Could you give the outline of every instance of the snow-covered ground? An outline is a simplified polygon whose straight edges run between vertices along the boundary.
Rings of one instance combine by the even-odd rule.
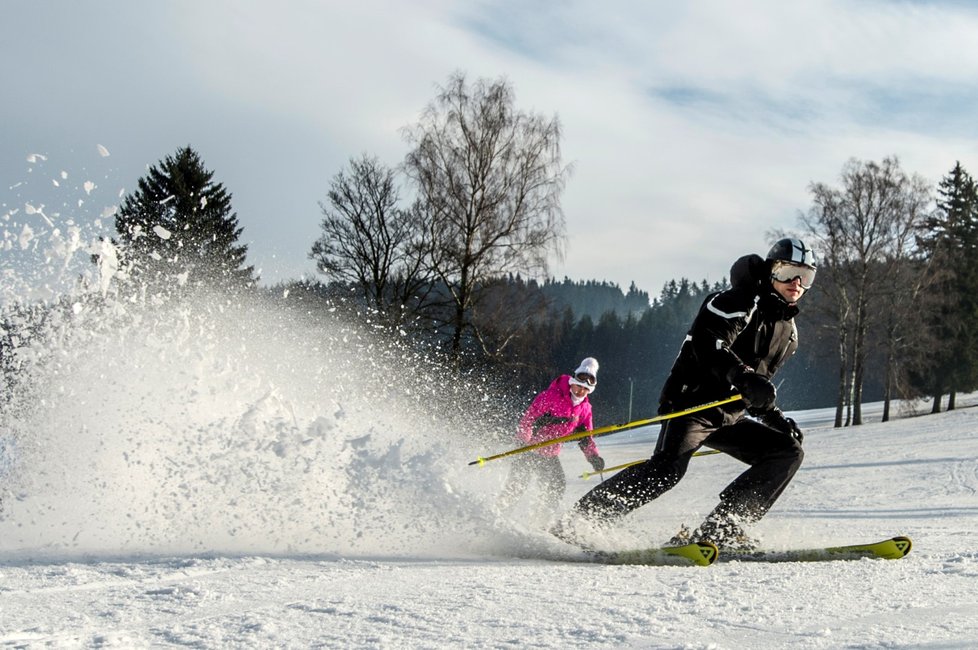
[[[724,563],[704,568],[593,565],[525,557],[534,553],[574,553],[520,516],[515,520],[495,516],[492,505],[508,469],[507,459],[470,467],[467,461],[507,448],[471,415],[495,394],[441,379],[417,357],[399,355],[340,325],[329,337],[278,310],[208,305],[207,309],[154,310],[151,314],[90,316],[82,304],[45,344],[57,354],[37,360],[30,408],[3,420],[0,471],[0,647],[344,647],[731,648],[972,648],[978,638],[978,414],[967,399],[953,412],[840,429],[817,423],[806,431],[806,464],[757,532],[770,548],[869,541],[904,533],[914,538],[914,550],[905,560],[783,564]],[[731,458],[697,457],[679,487],[625,520],[611,543],[622,548],[665,541],[682,522],[696,523],[740,468]],[[609,465],[647,456],[656,432],[652,429],[598,440]],[[561,456],[569,476],[566,506],[597,480],[579,478],[589,466],[573,444]],[[795,413],[801,422],[824,422],[826,413]],[[593,402],[600,413],[600,387]]]
[[[87,263],[89,254],[108,244],[73,235],[70,247],[59,230],[27,232],[7,225],[0,265],[0,306],[23,300],[26,286],[41,286],[64,306],[40,324],[17,326],[16,384],[5,388],[0,423],[0,647],[90,647],[623,648],[974,648],[978,636],[978,413],[971,395],[954,412],[914,417],[909,406],[893,421],[833,430],[830,411],[793,413],[806,428],[806,461],[790,487],[755,531],[771,549],[871,541],[899,534],[912,536],[915,550],[904,560],[781,564],[720,563],[707,568],[611,566],[559,561],[576,555],[529,516],[530,503],[506,518],[493,509],[511,459],[470,466],[473,459],[505,450],[521,404],[489,378],[453,379],[426,358],[317,311],[305,314],[281,302],[116,295],[118,267]],[[741,468],[728,457],[697,457],[680,486],[627,518],[608,540],[609,549],[662,544],[683,523],[696,524]],[[645,458],[653,447],[655,428],[603,437],[598,442],[609,465]],[[573,444],[561,456],[569,478],[565,509],[599,479],[579,477],[590,467]],[[89,275],[74,295],[56,293],[75,284],[78,273]],[[601,425],[602,389],[592,398]],[[11,264],[10,250],[35,257]],[[50,277],[24,277],[25,270],[46,271]]]

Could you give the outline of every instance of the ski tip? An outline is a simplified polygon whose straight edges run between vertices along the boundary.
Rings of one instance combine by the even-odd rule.
[[[715,544],[705,541],[696,542],[696,546],[698,546],[700,554],[703,560],[702,564],[707,566],[713,564],[717,559],[719,555],[719,549]]]
[[[486,463],[485,458],[481,457],[480,457],[476,460],[472,461],[468,463],[469,466],[476,465],[482,466]]]
[[[905,557],[912,549],[912,540],[906,536],[896,536],[890,540],[895,547],[898,554],[894,557],[899,558]]]

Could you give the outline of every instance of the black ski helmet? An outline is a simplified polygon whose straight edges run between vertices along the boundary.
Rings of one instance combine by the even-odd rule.
[[[782,261],[805,266],[816,269],[816,262],[813,250],[805,245],[801,240],[794,238],[785,238],[776,242],[767,254],[767,259],[769,262]]]

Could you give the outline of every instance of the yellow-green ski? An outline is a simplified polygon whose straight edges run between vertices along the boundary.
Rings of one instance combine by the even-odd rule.
[[[686,545],[670,547],[660,547],[619,551],[603,552],[595,552],[589,555],[590,561],[598,563],[623,565],[678,566],[708,566],[717,560],[718,550],[716,546],[709,542],[695,542]]]
[[[906,536],[898,536],[875,543],[792,550],[771,550],[739,551],[723,550],[720,555],[721,561],[791,562],[808,562],[850,560],[856,560],[864,558],[887,559],[899,559],[905,557],[912,549],[912,540]]]

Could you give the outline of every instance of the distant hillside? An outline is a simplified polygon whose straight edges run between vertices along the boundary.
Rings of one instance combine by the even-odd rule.
[[[617,284],[606,281],[591,280],[576,282],[565,277],[562,282],[550,278],[541,285],[540,289],[546,297],[552,301],[555,309],[560,313],[569,307],[577,320],[586,315],[596,322],[609,311],[623,318],[630,314],[638,317],[650,307],[650,298],[647,292],[639,290],[633,281],[626,294]]]

